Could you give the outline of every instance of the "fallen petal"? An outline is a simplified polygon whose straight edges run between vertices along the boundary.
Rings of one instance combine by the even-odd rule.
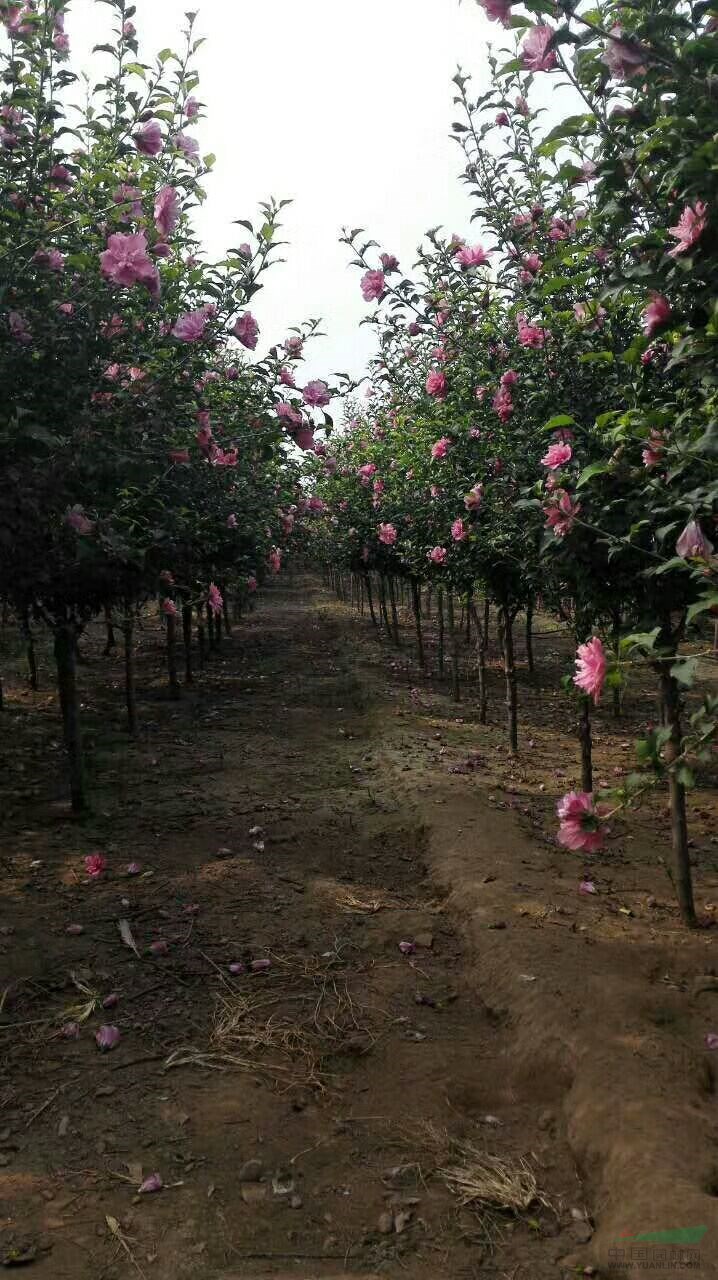
[[[104,1052],[113,1050],[117,1045],[122,1037],[118,1027],[108,1025],[100,1027],[95,1036],[96,1042],[99,1049]]]
[[[138,876],[141,872],[141,864],[138,862],[131,862],[126,869],[126,874],[129,876]]]
[[[109,994],[102,1002],[103,1008],[108,1009],[114,1008],[118,1003],[120,998],[118,993],[114,992]]]
[[[157,940],[150,945],[149,949],[152,954],[157,955],[163,955],[168,953],[169,949],[169,943],[165,940]]]
[[[84,933],[84,925],[74,923],[70,924],[66,927],[66,933],[73,936],[78,936]]]
[[[236,962],[229,964],[228,969],[231,974],[236,975],[244,974],[247,972],[247,968],[245,964],[241,962]]]
[[[597,890],[593,881],[585,880],[578,885],[578,893],[585,895],[596,894]]]
[[[265,972],[271,968],[271,960],[267,959],[259,959],[251,962],[250,968],[252,973]]]
[[[718,1050],[718,1034],[714,1033],[708,1033],[705,1038],[706,1046],[709,1050]]]
[[[403,955],[407,956],[412,954],[415,952],[416,948],[415,944],[410,941],[400,941],[398,944],[398,948]]]
[[[78,1039],[80,1032],[80,1025],[76,1022],[68,1022],[61,1027],[60,1034],[64,1039]]]
[[[163,1183],[161,1175],[156,1172],[147,1177],[141,1184],[138,1189],[138,1194],[147,1194],[160,1191],[163,1187]]]

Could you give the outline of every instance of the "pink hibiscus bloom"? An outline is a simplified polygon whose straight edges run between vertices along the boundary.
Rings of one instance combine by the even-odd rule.
[[[696,244],[706,227],[707,223],[707,205],[701,201],[696,201],[694,208],[687,204],[680,217],[677,225],[668,229],[669,234],[679,242],[668,252],[668,256],[676,257],[686,252]]]
[[[602,55],[602,59],[613,78],[620,80],[626,80],[639,73],[646,74],[646,51],[642,49],[637,41],[624,35],[620,25],[614,25],[609,32],[609,38]]]
[[[303,341],[301,337],[297,336],[291,336],[285,341],[284,346],[287,355],[293,358],[298,358],[302,355],[303,345]]]
[[[179,132],[173,136],[173,144],[191,163],[199,163],[199,144],[196,139],[182,132]]]
[[[384,273],[389,274],[398,271],[399,267],[399,263],[396,256],[388,253],[381,253],[380,259]]]
[[[205,308],[201,308],[192,312],[186,313],[178,318],[171,331],[173,336],[180,341],[189,343],[198,341],[203,337],[209,317]]]
[[[238,318],[233,327],[232,332],[245,347],[251,350],[255,349],[258,341],[259,329],[257,322],[251,313],[247,312]]]
[[[270,552],[268,556],[268,562],[270,570],[275,576],[280,572],[281,566],[281,550],[275,547]]]
[[[477,266],[485,265],[489,260],[489,255],[491,251],[486,251],[480,244],[472,247],[466,246],[459,249],[455,254],[456,261],[465,269]]]
[[[370,270],[362,277],[361,286],[362,295],[365,301],[379,300],[384,292],[386,283],[384,273],[379,270]]]
[[[294,388],[296,384],[293,373],[287,366],[281,368],[279,378],[280,383],[289,387]]]
[[[531,348],[537,349],[544,346],[546,339],[546,333],[544,329],[528,323],[524,314],[520,314],[517,318],[518,338],[521,345]]]
[[[554,537],[564,538],[571,530],[575,521],[582,509],[580,503],[574,502],[568,492],[557,488],[554,493],[554,500],[550,505],[543,508],[546,518],[546,527],[553,529]]]
[[[533,276],[541,269],[542,261],[539,255],[533,252],[525,257],[522,264],[524,269]]]
[[[276,409],[277,417],[284,421],[297,426],[301,425],[303,421],[300,411],[299,413],[290,402],[280,402]]]
[[[247,588],[250,593],[256,592],[258,585],[257,578],[253,575],[249,575],[247,579]]]
[[[199,103],[193,96],[189,96],[185,102],[184,111],[185,116],[190,120],[196,118],[199,111]]]
[[[149,156],[156,156],[163,150],[162,126],[158,119],[152,118],[141,124],[133,136],[134,141],[138,151]]]
[[[448,552],[447,549],[441,546],[436,546],[427,553],[427,559],[432,563],[440,566],[444,565],[448,556]]]
[[[211,583],[208,590],[208,605],[213,614],[218,615],[222,612],[223,606],[223,597],[217,586],[213,583]]]
[[[521,49],[521,56],[523,65],[526,69],[534,72],[549,71],[557,66],[556,52],[548,47],[555,33],[554,27],[541,23],[531,28],[525,39]]]
[[[128,40],[134,39],[136,35],[136,29],[133,23],[128,19],[123,25],[122,33],[124,38]]]
[[[378,527],[378,535],[379,541],[385,545],[391,546],[396,543],[398,535],[397,531],[393,524],[389,523],[381,523]]]
[[[555,443],[550,445],[546,453],[541,459],[541,464],[546,467],[552,470],[557,470],[571,460],[572,456],[572,449],[570,445],[565,443]]]
[[[128,287],[136,283],[142,283],[153,294],[159,292],[159,275],[156,267],[148,256],[146,235],[142,232],[137,234],[128,234],[116,233],[109,236],[106,249],[100,256],[102,274],[114,283],[123,287]]]
[[[95,853],[85,857],[84,862],[85,870],[88,876],[92,879],[100,879],[107,866],[107,860],[101,853]]]
[[[598,704],[605,679],[607,666],[605,653],[601,640],[597,637],[593,637],[587,642],[578,646],[575,663],[576,673],[573,678],[573,683],[585,693],[593,698],[594,702]]]
[[[596,852],[603,847],[607,828],[601,825],[599,808],[595,805],[592,793],[574,791],[565,795],[558,804],[557,811],[560,823],[558,838],[559,843],[572,850],[584,850],[588,853]]]
[[[168,185],[161,188],[156,197],[154,207],[154,218],[156,226],[161,235],[165,237],[169,235],[177,225],[180,215],[180,201],[178,193],[174,187]]]
[[[707,560],[712,554],[714,549],[713,545],[705,535],[697,521],[693,518],[687,524],[677,540],[676,545],[676,553],[685,559],[693,558]]]
[[[443,459],[447,454],[453,443],[451,439],[447,437],[443,437],[434,443],[431,450],[431,457],[435,460]]]
[[[512,9],[511,0],[478,0],[481,6],[490,20],[500,22],[505,28],[509,28]]]
[[[510,391],[508,387],[502,385],[497,391],[493,399],[492,403],[502,423],[507,422],[512,415],[514,410],[513,400]]]
[[[464,505],[468,511],[474,511],[478,510],[482,503],[483,499],[483,484],[476,484],[464,497]]]
[[[77,533],[82,536],[90,536],[94,531],[95,527],[95,523],[86,517],[81,506],[76,505],[67,510],[66,519],[69,526]]]
[[[642,452],[642,460],[645,467],[650,469],[660,464],[663,458],[665,447],[665,443],[664,438],[660,432],[651,431],[648,443]]]
[[[179,450],[171,450],[168,455],[171,462],[175,464],[186,464],[190,462],[190,455],[188,449],[181,449]]]
[[[162,612],[167,618],[176,618],[180,615],[176,605],[172,599],[168,597],[163,599],[161,606]]]
[[[313,407],[323,407],[329,404],[331,399],[328,387],[324,381],[318,380],[308,383],[304,389],[303,395],[305,403]]]
[[[467,539],[469,535],[469,532],[462,518],[458,518],[451,524],[451,531],[452,539],[457,542],[461,542]]]
[[[495,118],[495,125],[502,127],[510,127],[510,120],[508,114],[504,111],[500,111]]]
[[[447,392],[447,381],[446,376],[443,372],[436,370],[429,371],[426,381],[426,390],[429,395],[437,399],[445,399]]]
[[[642,328],[646,337],[651,338],[657,330],[667,323],[672,314],[670,303],[666,297],[654,292],[651,300],[642,313]]]

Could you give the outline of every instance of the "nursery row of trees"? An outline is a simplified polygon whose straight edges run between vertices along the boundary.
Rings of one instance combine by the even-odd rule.
[[[366,401],[323,457],[311,457],[305,470],[324,511],[314,528],[316,555],[328,566],[358,574],[369,592],[372,573],[390,604],[392,579],[409,582],[420,632],[420,584],[433,584],[469,603],[481,595],[498,609],[506,674],[509,742],[515,752],[519,743],[513,635],[517,616],[541,606],[571,626],[578,648],[573,686],[579,705],[583,786],[559,803],[560,842],[588,853],[602,845],[608,817],[662,780],[671,798],[675,886],[684,920],[695,924],[685,796],[714,750],[718,699],[707,695],[686,720],[682,696],[694,679],[710,613],[718,612],[716,532],[718,455],[716,408],[718,138],[712,98],[718,47],[711,4],[653,0],[593,7],[539,0],[480,0],[512,44],[503,61],[491,55],[491,88],[477,96],[462,71],[455,78],[456,137],[476,230],[469,241],[436,229],[428,232],[411,272],[357,228],[344,234],[367,303],[379,345]],[[593,790],[590,709],[605,687],[620,690],[635,663],[650,665],[663,707],[662,723],[638,742],[639,768],[613,793]],[[547,131],[538,91],[555,79],[572,85],[575,112]],[[474,608],[482,718],[486,712],[481,611]]]
[[[180,52],[166,48],[151,62],[141,61],[134,7],[123,0],[102,0],[108,11],[108,39],[93,52],[102,70],[94,86],[70,69],[70,37],[64,0],[19,4],[0,3],[0,353],[0,599],[22,627],[32,656],[33,629],[48,627],[54,647],[74,810],[86,805],[76,670],[78,639],[92,618],[103,617],[124,636],[128,727],[135,732],[133,641],[138,610],[155,598],[166,621],[170,691],[179,695],[175,636],[184,635],[186,679],[192,680],[192,638],[204,652],[207,628],[215,638],[229,594],[240,601],[280,567],[297,511],[304,511],[295,443],[306,448],[333,390],[318,380],[296,390],[304,343],[318,331],[316,321],[294,330],[260,359],[250,360],[260,333],[250,307],[276,254],[282,201],[262,204],[258,221],[236,220],[236,242],[219,262],[207,259],[193,230],[192,213],[205,198],[203,183],[215,157],[201,154],[194,130],[202,112],[194,61],[199,44],[190,12]]]

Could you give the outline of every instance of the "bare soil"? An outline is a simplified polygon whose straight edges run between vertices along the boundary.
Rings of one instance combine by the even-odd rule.
[[[238,627],[179,705],[166,697],[158,635],[148,621],[138,661],[142,736],[130,745],[122,727],[121,660],[102,657],[100,632],[85,645],[84,716],[91,753],[94,811],[79,823],[67,815],[55,696],[41,661],[41,692],[31,694],[9,667],[2,727],[2,899],[0,903],[0,1260],[53,1280],[259,1280],[344,1280],[353,1277],[537,1280],[581,1274],[642,1274],[676,1274],[680,1252],[635,1254],[620,1236],[706,1226],[688,1274],[718,1276],[718,1157],[714,1059],[704,1037],[718,1031],[716,791],[705,778],[692,800],[691,826],[701,929],[690,934],[680,926],[667,873],[668,827],[660,799],[615,828],[608,852],[583,863],[554,844],[555,798],[577,782],[577,756],[566,698],[555,689],[567,642],[547,621],[537,645],[538,671],[521,679],[522,741],[518,761],[505,752],[499,669],[492,666],[490,724],[478,726],[471,685],[457,707],[442,680],[420,676],[411,655],[408,617],[400,653],[378,641],[369,622],[307,578],[274,592]],[[619,723],[602,711],[596,725],[598,776],[629,765],[633,730],[653,713],[650,689],[636,691]],[[94,883],[84,873],[84,856],[97,850],[108,858],[108,872]],[[103,1023],[120,1029],[118,1047],[101,1054],[94,1035]],[[139,1185],[157,1171],[163,1189],[139,1195]],[[68,1020],[81,1023],[77,1040],[58,1034]],[[599,891],[588,898],[577,893],[586,873]],[[126,920],[137,955],[119,934]]]

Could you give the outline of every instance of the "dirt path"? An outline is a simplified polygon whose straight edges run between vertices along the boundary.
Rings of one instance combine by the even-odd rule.
[[[307,581],[272,595],[216,656],[199,695],[156,708],[151,687],[143,708],[145,732],[139,749],[123,753],[98,689],[88,712],[95,715],[96,816],[78,829],[41,803],[33,828],[17,827],[0,947],[4,1055],[0,1092],[0,1207],[3,1257],[33,1257],[30,1272],[56,1280],[122,1280],[139,1274],[162,1280],[367,1277],[534,1280],[578,1274],[603,1192],[595,1148],[585,1153],[590,1180],[583,1186],[571,1151],[586,1145],[586,1124],[563,1106],[571,1086],[591,1117],[590,1074],[572,1075],[571,1034],[592,1050],[580,992],[600,951],[605,969],[625,970],[623,916],[588,914],[579,934],[574,905],[576,874],[549,845],[529,839],[498,794],[477,791],[474,776],[446,775],[477,737],[447,703],[429,706],[356,618]],[[523,1211],[512,1217],[465,1207],[441,1170],[458,1168],[467,1185],[487,1180],[486,1155],[497,1161]],[[690,1123],[705,1129],[712,1098],[696,1057]],[[101,848],[111,864],[103,881],[87,884],[81,861]],[[112,1053],[98,1054],[93,1035],[103,1021],[118,1026],[123,1037]],[[676,1072],[691,1061],[683,1040],[655,1053]],[[632,1100],[634,1083],[617,1056],[606,1080],[608,1098],[621,1082]],[[640,963],[664,975],[663,953],[647,951],[651,923],[639,938]],[[684,974],[709,970],[701,939],[681,958]],[[696,1155],[696,1213],[716,1204]],[[55,1031],[72,1016],[82,1021],[78,1039],[63,1040]],[[653,972],[639,993],[655,1042],[662,1033],[647,1011]],[[165,1189],[137,1197],[141,1180],[160,1172]],[[119,938],[119,918],[128,921],[139,958]],[[87,1004],[113,992],[121,998],[110,1012]],[[651,1056],[646,1033],[630,1047],[631,1058]],[[528,776],[499,766],[509,792]],[[630,1213],[623,1231],[654,1227]],[[554,903],[545,929],[541,893]],[[477,875],[466,880],[466,849]],[[144,661],[156,664],[150,636]],[[678,1022],[687,1036],[685,1001]]]

